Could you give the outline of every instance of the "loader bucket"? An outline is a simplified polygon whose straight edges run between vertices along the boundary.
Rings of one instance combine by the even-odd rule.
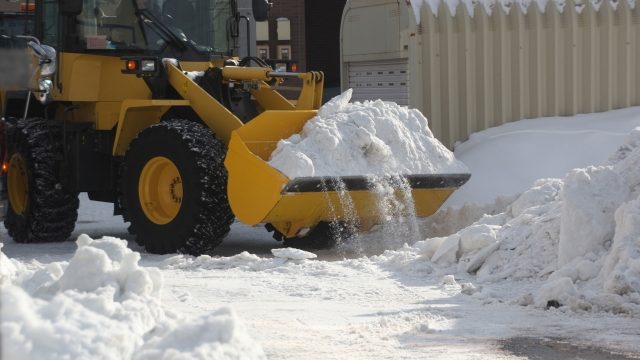
[[[300,132],[307,121],[316,115],[316,110],[306,111],[266,111],[232,133],[225,162],[228,173],[228,194],[230,205],[236,217],[244,223],[250,225],[269,223],[286,237],[296,236],[303,230],[310,229],[322,221],[346,220],[357,215],[361,230],[366,230],[378,222],[380,214],[377,195],[370,190],[370,182],[366,176],[351,176],[335,178],[306,177],[290,179],[279,171],[269,165],[268,161],[278,142]],[[456,189],[468,180],[470,174],[441,174],[437,175],[408,175],[406,180],[410,186],[417,216],[424,217],[432,215]],[[345,202],[345,192],[348,192],[349,201]]]

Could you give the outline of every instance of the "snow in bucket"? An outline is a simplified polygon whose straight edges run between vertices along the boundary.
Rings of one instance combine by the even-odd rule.
[[[339,176],[364,176],[368,178],[369,190],[376,195],[380,216],[381,232],[389,236],[377,237],[386,240],[382,247],[398,247],[403,243],[389,244],[390,239],[411,239],[416,242],[421,236],[417,223],[411,190],[403,175],[422,174],[467,173],[467,167],[455,158],[452,152],[434,137],[428,125],[428,121],[420,111],[380,100],[350,103],[352,92],[351,88],[322,106],[315,117],[308,121],[301,132],[279,142],[268,163],[290,178],[303,177],[327,177],[329,181],[337,182],[336,188],[341,189]],[[338,191],[343,208],[348,210],[353,208],[347,191]],[[351,244],[357,247],[371,246],[375,241],[361,242],[356,235]],[[355,230],[359,221],[353,216],[345,222]]]

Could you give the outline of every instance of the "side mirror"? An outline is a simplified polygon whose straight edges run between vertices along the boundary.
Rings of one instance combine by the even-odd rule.
[[[50,46],[37,43],[33,41],[29,41],[27,45],[35,54],[40,60],[40,75],[43,77],[49,77],[55,74],[56,68],[56,50]]]
[[[63,15],[68,15],[73,16],[77,15],[81,13],[83,8],[83,0],[63,0],[59,2],[60,6],[60,10]]]
[[[27,44],[28,47],[32,49],[37,56],[43,60],[46,56],[46,52],[42,45],[41,45],[37,39],[34,41],[29,41]]]
[[[252,6],[253,16],[256,22],[257,21],[264,21],[268,20],[268,16],[271,5],[268,1],[269,0],[252,0]]]

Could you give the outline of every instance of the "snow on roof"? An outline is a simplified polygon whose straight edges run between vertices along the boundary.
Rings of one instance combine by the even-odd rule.
[[[533,2],[542,14],[546,11],[549,2],[552,2],[558,11],[562,14],[567,3],[567,0],[409,0],[417,23],[420,23],[420,16],[422,7],[426,5],[429,11],[435,16],[437,16],[440,5],[444,3],[448,10],[449,15],[454,16],[457,14],[457,8],[462,4],[468,16],[473,17],[474,15],[475,7],[479,4],[487,15],[491,15],[494,7],[498,4],[505,14],[509,14],[510,10],[515,6],[525,15]],[[620,2],[617,0],[574,0],[574,9],[579,15],[589,2],[595,11],[599,11],[604,2],[614,10],[616,10]],[[631,9],[635,8],[636,0],[625,0]]]

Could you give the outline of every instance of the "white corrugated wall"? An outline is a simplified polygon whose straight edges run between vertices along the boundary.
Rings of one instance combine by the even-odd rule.
[[[570,0],[561,14],[551,0],[542,14],[533,2],[524,13],[515,3],[507,15],[497,4],[490,15],[477,6],[472,18],[459,6],[456,16],[449,16],[447,7],[441,6],[436,17],[424,6],[421,15],[421,25],[416,28],[417,35],[410,45],[409,57],[415,57],[415,69],[410,67],[412,83],[410,104],[421,109],[427,116],[437,137],[447,145],[467,138],[471,133],[507,122],[521,119],[604,111],[640,104],[640,11],[636,8],[632,9],[626,1],[619,1],[615,11],[608,1],[603,1],[598,12],[589,1],[579,14]]]
[[[402,92],[386,87],[386,99],[409,97],[409,106],[420,108],[429,119],[435,135],[448,146],[465,139],[473,132],[519,119],[604,111],[640,104],[640,10],[623,0],[614,3],[604,0],[597,11],[591,1],[576,6],[576,1],[567,1],[563,12],[558,10],[554,0],[548,2],[542,13],[534,1],[524,10],[514,2],[508,14],[497,2],[489,16],[477,2],[471,17],[462,5],[458,6],[455,16],[451,16],[447,7],[441,3],[436,17],[426,5],[422,7],[420,25],[416,25],[410,6],[405,2],[377,0],[348,0],[343,17],[342,50],[343,88],[372,84],[371,79],[357,78],[357,72],[365,68],[373,72],[393,64],[408,64],[409,89]],[[386,21],[389,34],[386,47],[368,52],[364,36],[370,32],[368,25],[380,32]],[[374,98],[378,90],[356,91],[357,99]]]

